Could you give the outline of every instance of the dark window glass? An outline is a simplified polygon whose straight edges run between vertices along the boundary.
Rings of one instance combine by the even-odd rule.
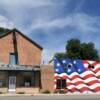
[[[61,89],[61,80],[59,78],[57,81],[57,89]]]
[[[66,70],[67,72],[67,69],[72,67],[72,65],[70,64],[63,64],[65,72]]]
[[[89,63],[88,68],[93,68],[94,70],[94,66],[90,64]]]
[[[29,77],[25,78],[24,79],[24,86],[29,87],[27,86],[31,86],[31,78]]]
[[[62,82],[62,88],[66,88],[66,80],[63,79]]]
[[[73,66],[70,64],[68,64],[67,67],[70,68]]]
[[[6,80],[0,80],[0,87],[6,87],[6,82],[7,84]]]
[[[57,82],[57,89],[62,89],[66,88],[66,80],[64,79],[58,79]]]

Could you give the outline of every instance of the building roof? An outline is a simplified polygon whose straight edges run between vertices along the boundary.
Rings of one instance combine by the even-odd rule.
[[[12,33],[13,32],[17,32],[22,36],[32,43],[33,44],[37,46],[38,48],[42,50],[43,48],[41,46],[31,39],[18,30],[18,29],[15,28],[11,30],[6,33],[0,35],[0,38],[2,38]]]

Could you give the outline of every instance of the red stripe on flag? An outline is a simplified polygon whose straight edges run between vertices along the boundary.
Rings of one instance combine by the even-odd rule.
[[[88,87],[84,87],[80,89],[80,92],[88,91],[90,89]]]

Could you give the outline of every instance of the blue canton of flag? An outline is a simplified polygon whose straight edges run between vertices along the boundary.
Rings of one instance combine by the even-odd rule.
[[[66,73],[69,74],[70,74],[76,71],[74,67],[73,63],[71,59],[63,59],[62,62],[64,68]]]
[[[82,60],[81,60],[77,59],[79,60],[74,60],[73,63],[78,73],[81,73],[85,71],[85,68],[83,64]]]
[[[68,59],[63,59],[62,62],[58,62],[60,61],[56,58],[54,58],[54,69],[56,73],[64,73],[64,72],[68,74],[70,74],[74,72],[76,72],[81,73],[85,71],[85,68],[82,62],[83,61],[78,59],[73,61],[74,60]]]
[[[54,58],[54,69],[55,73],[63,73],[64,71],[64,69],[62,65],[57,58]]]

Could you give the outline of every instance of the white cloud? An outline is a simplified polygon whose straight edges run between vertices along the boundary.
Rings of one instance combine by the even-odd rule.
[[[12,29],[14,26],[13,22],[10,21],[5,17],[1,15],[0,16],[0,27],[2,27]]]
[[[69,15],[63,18],[56,19],[47,21],[46,20],[38,19],[34,21],[36,22],[33,22],[30,29],[32,30],[41,28],[42,29],[47,30],[45,29],[49,29],[55,27],[60,28],[67,27],[71,27],[79,31],[81,32],[79,33],[86,33],[86,34],[90,32],[96,32],[100,31],[100,23],[98,23],[100,20],[100,18],[98,17],[91,16],[84,13],[76,13]]]
[[[38,7],[42,6],[51,5],[53,4],[51,0],[1,0],[0,3],[1,5],[14,7],[15,5],[15,7],[20,6],[25,7],[23,6],[32,7]]]
[[[20,9],[29,8],[35,8],[45,6],[50,6],[61,5],[65,5],[65,2],[59,0],[59,3],[58,0],[0,0],[0,5],[6,7],[6,8],[11,7],[8,9],[13,8],[12,10],[14,10],[14,8],[22,8]],[[69,0],[65,1],[67,2],[71,1]]]
[[[47,32],[47,31],[50,31],[51,29],[56,27],[57,29],[63,29],[65,27],[67,28],[67,27],[70,27],[79,31],[80,34],[82,34],[81,37],[83,36],[83,39],[85,37],[85,41],[86,41],[86,39],[88,39],[88,41],[92,41],[92,39],[90,39],[91,37],[89,37],[89,39],[88,39],[88,36],[92,36],[92,34],[91,33],[93,33],[93,35],[96,33],[96,34],[100,32],[100,23],[97,23],[100,22],[100,18],[98,16],[90,16],[90,15],[84,13],[74,13],[74,14],[69,15],[63,18],[59,18],[59,19],[53,19],[53,20],[41,20],[41,19],[37,19],[37,20],[36,19],[34,23],[32,23],[30,30],[35,30],[35,29],[43,29],[44,30],[44,34],[48,34],[48,45],[50,43],[50,45],[49,45],[51,48],[48,49],[48,48],[44,49],[43,54],[42,55],[44,56],[42,58],[43,58],[43,60],[45,60],[46,63],[51,60],[51,58],[53,57],[54,53],[56,53],[56,52],[63,52],[64,50],[65,45],[63,41],[63,44],[62,44],[63,46],[58,46],[58,47],[56,47],[54,46],[54,49],[52,44],[53,44],[53,41],[55,43],[56,42],[56,44],[61,44],[60,42],[65,40],[65,43],[68,38],[66,38],[66,41],[64,37],[63,38],[59,37],[59,35],[58,35],[58,38],[56,40],[53,38],[50,37],[51,36],[51,34],[54,36],[56,36],[51,33],[51,34],[48,34],[48,33],[50,33],[50,32]],[[70,38],[74,36],[75,32],[72,30],[73,31],[73,34],[70,36]],[[61,34],[63,33],[63,30],[62,30],[62,33]],[[87,35],[88,33],[89,35]],[[87,35],[87,37],[85,37]],[[68,33],[68,32],[65,32]],[[84,34],[86,34],[84,35]],[[67,35],[66,36],[67,37]],[[78,38],[80,38],[78,37]],[[34,32],[34,31],[33,31]],[[64,35],[64,34],[63,34]],[[51,41],[52,40],[52,41]]]
[[[54,51],[49,49],[44,49],[42,53],[42,63],[46,63],[45,64],[47,63],[52,59]]]
[[[8,18],[15,24],[16,28],[23,30],[25,29],[25,30],[27,29],[29,33],[30,27],[29,29],[30,25],[29,23],[31,23],[34,19],[34,21],[39,19],[41,20],[46,19],[50,19],[52,16],[54,19],[54,15],[55,16],[60,13],[61,13],[61,8],[63,11],[63,6],[67,4],[67,2],[71,1],[69,0],[67,0],[65,3],[65,0],[0,0],[0,14],[1,12],[3,16],[4,15]]]
[[[60,52],[66,52],[63,50],[65,49],[61,47],[58,49],[59,48],[55,48],[47,49],[47,48],[43,50],[42,55],[42,63],[45,62],[43,63],[48,64],[51,59],[53,58],[55,53]]]
[[[96,16],[91,16],[84,13],[79,13],[75,14],[73,17],[72,16],[73,20],[72,26],[79,30],[81,33],[87,33],[85,34],[90,33],[94,33],[100,31],[100,23],[98,23],[100,20],[100,18],[98,16],[94,17]]]

